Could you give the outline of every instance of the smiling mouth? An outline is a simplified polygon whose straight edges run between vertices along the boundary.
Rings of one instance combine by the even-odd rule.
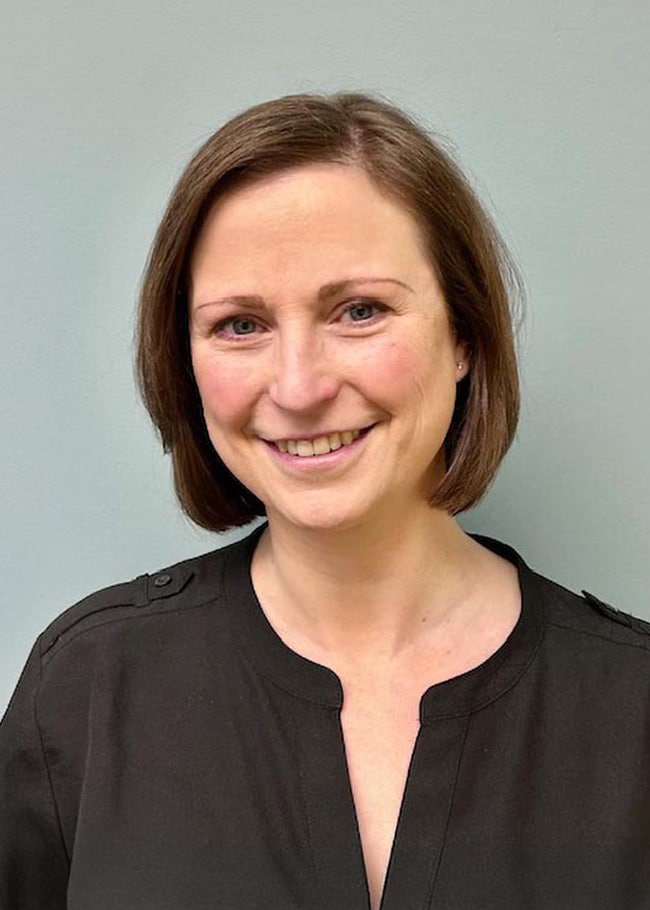
[[[325,455],[351,444],[356,441],[359,437],[368,433],[372,426],[361,429],[348,430],[336,432],[309,440],[295,439],[274,440],[268,442],[283,453],[301,457],[311,457],[319,455]]]

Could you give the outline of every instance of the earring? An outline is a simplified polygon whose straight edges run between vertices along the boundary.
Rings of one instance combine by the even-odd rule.
[[[457,362],[457,368],[458,370],[462,370],[464,367],[464,366],[463,362]]]

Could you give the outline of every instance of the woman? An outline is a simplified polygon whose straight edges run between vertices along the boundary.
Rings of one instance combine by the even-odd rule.
[[[459,170],[421,128],[385,101],[357,94],[288,96],[245,111],[210,138],[182,174],[160,225],[142,286],[137,364],[144,400],[173,462],[177,494],[188,516],[216,532],[265,514],[267,520],[242,542],[93,595],[64,614],[38,639],[1,728],[0,906],[4,909],[239,910],[371,910],[524,908],[538,910],[650,907],[649,627],[586,596],[584,600],[534,573],[508,545],[464,534],[454,518],[484,494],[513,438],[518,413],[518,386],[509,304],[513,272],[497,235]]]

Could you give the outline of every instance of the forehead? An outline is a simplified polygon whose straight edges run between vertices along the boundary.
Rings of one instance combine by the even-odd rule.
[[[205,220],[192,255],[191,268],[193,285],[207,276],[229,278],[276,276],[310,272],[316,280],[331,280],[335,270],[395,269],[410,272],[427,266],[422,235],[414,219],[404,206],[380,190],[364,170],[355,166],[340,164],[317,164],[292,169],[233,189],[217,200]]]

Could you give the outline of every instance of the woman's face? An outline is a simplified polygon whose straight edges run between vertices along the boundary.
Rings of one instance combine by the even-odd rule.
[[[438,279],[422,251],[417,223],[402,207],[382,194],[362,169],[347,165],[323,164],[296,168],[235,190],[218,200],[203,226],[191,262],[190,327],[192,363],[211,442],[227,467],[265,504],[270,522],[285,521],[304,528],[350,528],[368,520],[408,514],[409,507],[421,508],[444,471],[443,444],[453,413],[457,382],[466,372],[464,348],[454,340]]]

